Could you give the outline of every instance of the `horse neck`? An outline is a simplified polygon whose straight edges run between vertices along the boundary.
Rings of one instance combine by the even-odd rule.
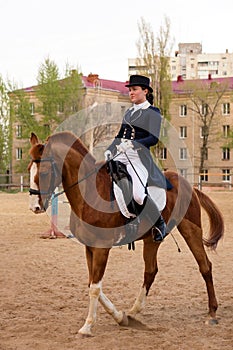
[[[63,162],[62,177],[62,183],[67,197],[74,212],[80,216],[85,200],[86,196],[86,192],[88,192],[87,187],[88,187],[90,191],[90,184],[93,180],[90,174],[95,171],[95,164],[94,159],[91,155],[87,154],[83,155],[76,150],[71,148],[68,152]]]

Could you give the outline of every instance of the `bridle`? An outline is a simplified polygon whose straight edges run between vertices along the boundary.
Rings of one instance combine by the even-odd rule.
[[[43,191],[30,188],[29,189],[29,194],[32,195],[46,195],[49,197],[46,197],[45,201],[44,208],[47,209],[50,197],[53,195],[53,199],[59,196],[88,178],[92,175],[98,172],[105,164],[109,162],[109,161],[97,167],[96,167],[87,174],[85,176],[61,191],[57,193],[54,193],[54,185],[53,185],[58,175],[62,176],[61,175],[53,158],[54,157],[50,157],[46,158],[32,159],[31,162],[38,163],[46,162],[50,162],[51,164],[51,178],[49,188],[47,191]]]
[[[34,163],[50,162],[51,164],[51,176],[50,183],[49,187],[47,191],[43,191],[30,188],[29,189],[29,194],[32,195],[45,195],[47,196],[45,200],[44,207],[46,209],[47,209],[50,197],[51,197],[54,192],[54,184],[55,180],[57,177],[59,172],[57,168],[56,164],[53,158],[52,157],[48,157],[46,158],[42,158],[34,159],[30,160]]]

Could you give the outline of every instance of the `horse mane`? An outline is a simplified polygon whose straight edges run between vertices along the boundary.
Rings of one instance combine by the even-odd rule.
[[[88,157],[87,159],[92,162],[95,163],[96,161],[95,157],[90,153],[88,149],[81,140],[80,138],[79,138],[73,133],[69,131],[62,131],[49,136],[47,139],[47,142],[51,141],[52,142],[61,143],[66,145],[74,150],[80,154],[84,157]]]

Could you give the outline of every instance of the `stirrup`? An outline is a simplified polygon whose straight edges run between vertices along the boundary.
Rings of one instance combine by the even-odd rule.
[[[165,234],[162,233],[160,229],[156,226],[153,226],[152,229],[152,233],[153,241],[156,242],[162,242],[169,233],[169,232],[166,231]]]

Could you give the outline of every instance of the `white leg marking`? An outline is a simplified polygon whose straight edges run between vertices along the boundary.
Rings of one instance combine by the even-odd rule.
[[[92,334],[91,330],[94,324],[95,324],[97,311],[98,300],[100,295],[100,291],[102,290],[102,283],[101,281],[96,284],[92,284],[90,285],[89,294],[89,300],[90,298],[89,305],[89,309],[87,318],[84,325],[83,326],[79,331],[80,334],[84,335],[91,336]]]
[[[130,310],[129,313],[131,316],[134,316],[138,313],[144,308],[146,300],[146,288],[144,287],[143,286],[140,290],[138,297],[137,297],[135,302],[133,306]]]
[[[122,311],[117,311],[117,310],[114,305],[106,296],[101,290],[100,294],[99,299],[100,302],[106,311],[108,313],[112,316],[115,321],[119,324],[122,322],[124,315]]]

